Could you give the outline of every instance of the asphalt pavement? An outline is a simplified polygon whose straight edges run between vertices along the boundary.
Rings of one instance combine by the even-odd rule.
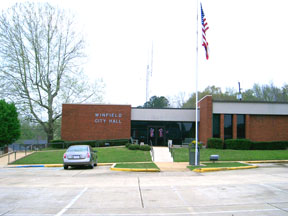
[[[129,216],[157,215],[180,216],[192,215],[223,216],[253,216],[257,215],[288,216],[288,164],[256,164],[260,167],[256,169],[197,173],[186,170],[175,172],[167,171],[156,173],[140,173],[111,171],[109,166],[100,166],[93,169],[73,169],[65,170],[61,167],[45,168],[0,168],[0,215],[11,216],[48,216],[52,215],[59,216],[98,216],[102,215]]]

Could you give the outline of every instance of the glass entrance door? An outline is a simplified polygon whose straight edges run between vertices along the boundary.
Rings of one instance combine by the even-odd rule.
[[[149,145],[152,141],[152,145],[157,146],[165,146],[166,144],[166,132],[165,127],[161,126],[148,126],[148,133]]]

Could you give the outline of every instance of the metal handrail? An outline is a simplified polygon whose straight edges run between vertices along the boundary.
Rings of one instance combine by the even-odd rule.
[[[8,164],[10,164],[10,155],[14,153],[14,162],[16,159],[16,151],[12,151],[14,152],[9,152],[8,155]]]
[[[173,158],[173,162],[174,161],[173,148],[173,146],[171,142],[170,144],[168,140],[168,148],[172,158]]]
[[[152,157],[152,161],[154,161],[154,153],[153,144],[151,140],[150,139],[150,144]]]

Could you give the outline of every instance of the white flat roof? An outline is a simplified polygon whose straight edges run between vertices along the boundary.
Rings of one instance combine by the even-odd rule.
[[[274,103],[254,102],[221,102],[213,101],[213,113],[216,114],[244,114],[265,115],[288,115],[288,103]]]
[[[196,111],[193,109],[159,109],[139,108],[132,108],[131,111],[131,120],[138,121],[170,121],[191,122],[195,122],[196,118]],[[200,115],[200,111],[198,109],[198,120]]]

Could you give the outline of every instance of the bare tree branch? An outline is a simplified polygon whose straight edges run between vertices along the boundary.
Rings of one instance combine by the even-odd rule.
[[[61,106],[63,102],[81,102],[98,99],[102,92],[102,85],[91,88],[91,85],[81,77],[81,60],[84,56],[84,41],[80,35],[75,32],[72,18],[62,10],[54,7],[47,3],[31,3],[27,2],[17,4],[0,15],[0,77],[2,81],[0,84],[1,89],[5,87],[5,98],[9,97],[16,105],[21,106],[23,112],[27,112],[27,116],[33,120],[41,124],[46,132],[49,141],[53,139],[54,127],[55,121],[61,117]]]

